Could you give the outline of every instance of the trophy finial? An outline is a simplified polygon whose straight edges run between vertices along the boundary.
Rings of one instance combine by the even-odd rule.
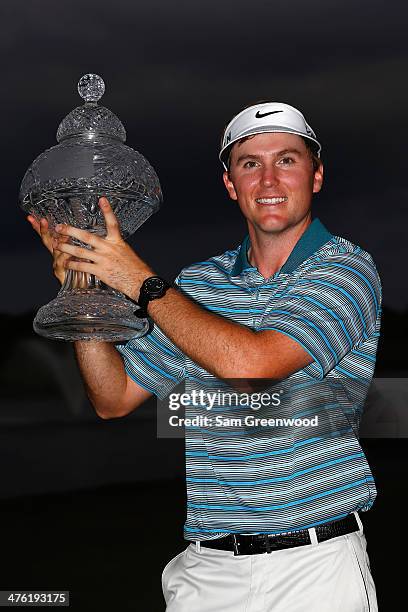
[[[103,95],[105,91],[105,85],[103,79],[99,75],[95,74],[86,74],[81,77],[78,83],[78,90],[79,94],[86,102],[90,102],[97,103]]]

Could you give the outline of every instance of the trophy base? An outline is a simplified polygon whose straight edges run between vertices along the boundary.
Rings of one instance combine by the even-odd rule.
[[[131,339],[145,335],[149,329],[149,323],[148,319],[136,317],[137,306],[120,293],[111,289],[78,289],[62,290],[55,299],[39,309],[33,323],[34,331],[41,336],[51,339],[68,341],[85,340],[112,342],[125,342]]]

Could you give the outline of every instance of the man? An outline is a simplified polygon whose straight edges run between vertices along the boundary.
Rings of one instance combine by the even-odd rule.
[[[106,198],[99,201],[108,227],[105,239],[68,226],[56,227],[60,237],[52,239],[44,219],[39,226],[29,218],[54,256],[55,273],[62,283],[66,268],[90,273],[138,301],[155,323],[148,336],[115,346],[109,343],[75,342],[76,355],[91,401],[102,419],[126,415],[153,394],[163,399],[184,378],[190,391],[220,384],[228,388],[256,390],[260,379],[283,396],[278,408],[268,405],[260,411],[266,424],[249,422],[252,405],[231,402],[213,407],[224,417],[241,415],[232,426],[186,427],[187,507],[185,538],[193,543],[165,566],[162,582],[168,612],[213,611],[377,611],[375,589],[370,571],[363,528],[358,512],[370,509],[376,494],[373,478],[356,436],[364,400],[373,371],[380,326],[381,285],[371,255],[344,239],[333,235],[317,219],[311,220],[312,195],[321,189],[323,178],[319,141],[299,110],[283,103],[263,103],[247,108],[232,119],[224,133],[220,155],[225,171],[222,177],[230,198],[237,202],[248,224],[248,235],[238,248],[183,269],[174,288],[155,278],[154,272],[121,238],[116,219]],[[93,247],[91,262],[73,261],[69,257],[89,259],[91,251],[66,243],[70,235]],[[195,402],[186,410],[190,416],[208,414],[208,406]],[[283,427],[269,417],[287,417]]]

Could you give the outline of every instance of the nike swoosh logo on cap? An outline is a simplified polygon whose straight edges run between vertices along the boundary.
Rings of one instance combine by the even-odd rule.
[[[284,111],[282,110],[276,110],[278,111],[273,111],[264,113],[260,113],[260,111],[257,111],[255,115],[256,118],[261,118],[265,117],[269,115],[279,113]]]

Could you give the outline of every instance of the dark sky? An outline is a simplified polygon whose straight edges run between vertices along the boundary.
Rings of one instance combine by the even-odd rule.
[[[3,284],[0,312],[21,312],[38,307],[53,297],[59,284],[52,277],[50,258],[18,208],[17,195],[24,171],[41,151],[54,145],[59,121],[80,102],[75,86],[82,73],[95,72],[104,78],[107,90],[101,102],[119,116],[128,131],[127,144],[141,151],[156,168],[166,197],[161,211],[149,219],[131,240],[139,252],[161,275],[174,276],[182,266],[237,246],[246,231],[237,209],[224,192],[218,158],[219,137],[225,123],[242,107],[261,98],[286,102],[301,109],[323,144],[326,184],[315,200],[315,212],[334,234],[343,235],[372,253],[384,282],[384,304],[398,311],[408,308],[408,294],[404,270],[408,252],[407,228],[408,222],[406,157],[408,90],[407,6],[401,1],[359,1],[295,0],[283,3],[267,1],[193,1],[139,0],[46,1],[2,0],[0,41],[2,62],[2,160],[3,204],[1,253]]]

